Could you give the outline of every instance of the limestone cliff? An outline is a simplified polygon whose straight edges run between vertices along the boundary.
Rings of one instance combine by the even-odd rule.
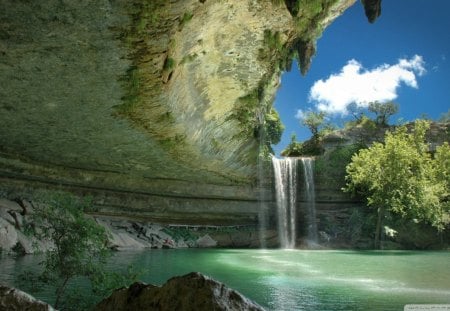
[[[177,221],[194,222],[203,216],[218,222],[255,222],[257,213],[255,183],[259,135],[278,85],[281,72],[290,66],[293,57],[297,57],[304,73],[309,68],[311,56],[315,54],[315,42],[325,28],[356,0],[277,1],[263,0],[234,1],[230,0],[129,0],[90,0],[76,1],[58,0],[24,1],[5,0],[0,2],[0,182],[1,190],[11,196],[36,188],[59,188],[93,194],[103,213],[163,219],[169,214]]]

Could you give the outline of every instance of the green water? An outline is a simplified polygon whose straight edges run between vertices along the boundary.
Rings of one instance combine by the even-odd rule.
[[[270,310],[403,310],[404,304],[450,304],[450,252],[370,251],[363,252],[351,251],[267,250],[210,250],[189,249],[185,250],[150,250],[138,252],[124,252],[116,253],[110,263],[109,268],[114,270],[123,269],[129,264],[148,270],[141,279],[147,283],[162,284],[170,277],[196,271],[209,275],[235,289]],[[19,260],[3,257],[0,262],[0,282],[13,284],[15,276],[25,268],[35,266],[39,259],[34,256],[27,256]]]

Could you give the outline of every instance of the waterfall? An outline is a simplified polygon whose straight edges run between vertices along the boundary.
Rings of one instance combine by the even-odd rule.
[[[317,243],[318,239],[316,217],[315,198],[314,175],[313,166],[314,168],[314,158],[307,158],[305,157],[300,159],[302,160],[304,176],[305,194],[307,222],[307,239],[312,242]]]
[[[274,172],[275,192],[277,208],[278,226],[278,234],[281,248],[295,248],[297,229],[297,193],[298,189],[297,182],[297,166],[300,159],[303,167],[304,183],[304,198],[302,206],[305,217],[304,222],[306,226],[304,231],[308,242],[317,243],[318,239],[316,218],[315,199],[314,174],[314,158],[288,158],[278,159],[272,156],[272,161]]]
[[[294,248],[296,239],[296,220],[297,174],[297,159],[293,158],[278,159],[272,156],[272,160],[274,171],[275,185],[278,220],[278,231],[280,243],[282,248]]]

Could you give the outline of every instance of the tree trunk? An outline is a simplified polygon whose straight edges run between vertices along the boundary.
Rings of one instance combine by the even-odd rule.
[[[374,248],[376,249],[380,249],[380,245],[381,231],[382,226],[385,212],[385,209],[383,205],[382,207],[378,208],[378,216],[376,228],[374,244]]]
[[[57,297],[56,298],[54,307],[55,307],[56,310],[59,306],[60,300],[64,294],[65,288],[69,280],[69,277],[66,277],[64,280],[63,284],[56,290]]]

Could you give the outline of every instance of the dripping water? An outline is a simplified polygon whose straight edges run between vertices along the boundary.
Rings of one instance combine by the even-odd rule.
[[[318,239],[316,217],[315,197],[314,174],[314,170],[313,172],[314,164],[314,158],[303,157],[301,160],[303,165],[305,194],[306,215],[307,233],[307,240],[310,242],[317,243]]]

